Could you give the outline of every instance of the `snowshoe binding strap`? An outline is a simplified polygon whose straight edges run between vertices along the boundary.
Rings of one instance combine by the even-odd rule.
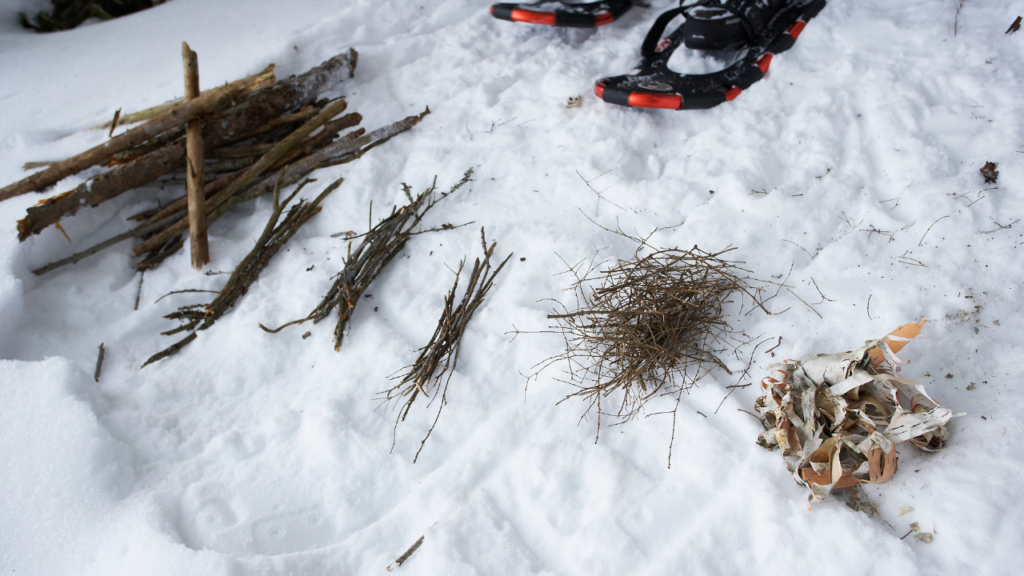
[[[599,80],[595,86],[595,94],[606,102],[625,106],[670,109],[706,109],[734,99],[766,74],[773,56],[791,48],[808,20],[817,15],[826,5],[826,0],[792,0],[769,20],[757,37],[749,38],[744,53],[733,64],[722,70],[708,74],[693,75],[677,74],[666,66],[674,51],[685,43],[689,32],[685,24],[662,39],[665,30],[672,19],[681,14],[686,15],[692,5],[669,10],[658,18],[642,45],[640,64],[628,74]]]
[[[565,27],[584,28],[591,28],[609,24],[627,12],[632,6],[632,0],[606,0],[595,2],[571,4],[557,0],[548,0],[534,3],[504,3],[494,4],[491,8],[491,15],[497,18],[510,21]]]

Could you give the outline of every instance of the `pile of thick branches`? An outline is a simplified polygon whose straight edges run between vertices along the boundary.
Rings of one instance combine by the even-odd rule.
[[[362,116],[353,112],[337,118],[346,108],[345,100],[318,100],[318,96],[353,76],[358,54],[353,49],[330,59],[302,75],[275,82],[272,66],[260,73],[208,91],[182,103],[131,116],[130,120],[148,120],[75,157],[51,164],[23,180],[0,189],[0,201],[29,192],[41,192],[62,179],[99,164],[109,168],[74,189],[53,196],[28,209],[26,217],[17,223],[21,241],[54,225],[63,234],[60,221],[86,207],[93,207],[133,189],[184,181],[187,163],[186,126],[190,120],[201,120],[206,221],[213,222],[236,205],[272,191],[277,182],[283,187],[296,184],[316,169],[352,161],[371,148],[416,125],[424,115],[412,116],[367,134],[362,128],[338,137],[343,130],[359,125]],[[189,228],[188,202],[184,191],[180,198],[164,206],[130,217],[140,224],[101,243],[34,271],[38,275],[80,260],[127,239],[138,240],[131,249],[140,270],[154,267],[183,247],[182,233]]]

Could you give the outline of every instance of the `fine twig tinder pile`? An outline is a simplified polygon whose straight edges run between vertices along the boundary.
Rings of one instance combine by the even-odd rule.
[[[735,295],[748,296],[760,307],[759,291],[751,287],[745,270],[721,257],[732,249],[714,253],[705,252],[696,247],[689,250],[651,248],[642,239],[630,238],[639,244],[633,258],[619,262],[603,272],[572,267],[577,308],[547,315],[557,322],[556,330],[565,339],[565,352],[544,361],[542,369],[564,361],[569,384],[577,389],[563,399],[580,398],[587,402],[583,418],[593,410],[597,415],[596,440],[599,436],[602,416],[610,416],[620,424],[638,417],[650,399],[657,395],[679,396],[716,367],[731,373],[720,358],[721,353],[737,348],[734,331],[725,318],[723,307]]]

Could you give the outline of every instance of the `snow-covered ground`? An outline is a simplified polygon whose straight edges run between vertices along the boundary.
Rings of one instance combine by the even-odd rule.
[[[127,229],[124,217],[155,204],[154,190],[137,191],[64,221],[71,245],[54,228],[19,244],[13,225],[40,196],[31,194],[0,203],[0,410],[0,574],[302,575],[379,573],[423,534],[425,543],[399,571],[411,574],[1017,574],[1024,559],[1023,315],[1020,307],[1024,165],[1024,33],[1002,34],[1024,8],[1024,0],[964,0],[916,0],[832,0],[760,82],[731,103],[703,112],[644,111],[608,105],[592,96],[593,80],[629,70],[653,18],[676,2],[657,0],[598,30],[562,30],[493,20],[486,0],[176,0],[133,16],[42,36],[19,29],[14,13],[46,2],[24,0],[0,5],[0,186],[19,180],[26,161],[60,159],[104,141],[105,133],[83,129],[182,94],[180,41],[197,50],[205,88],[278,64],[279,75],[299,73],[352,46],[361,53],[356,76],[341,88],[369,130],[431,107],[423,123],[354,163],[319,172],[319,187],[341,175],[347,180],[231,312],[179,355],[140,370],[142,361],[174,341],[157,334],[174,326],[160,316],[211,295],[161,295],[180,289],[218,290],[227,276],[197,274],[184,251],[145,276],[138,311],[133,310],[139,284],[124,245],[40,278],[29,271]],[[554,369],[525,384],[534,364],[561,351],[558,336],[508,334],[545,329],[552,297],[570,303],[563,261],[629,257],[633,247],[597,225],[648,234],[659,247],[728,248],[759,278],[790,278],[769,310],[731,319],[748,336],[783,340],[772,356],[757,350],[749,382],[775,360],[851,349],[904,323],[929,317],[924,333],[904,351],[905,373],[955,412],[948,448],[932,456],[903,445],[893,481],[863,490],[881,516],[869,517],[834,498],[807,511],[805,490],[792,481],[779,456],[753,444],[762,427],[749,415],[758,387],[739,389],[717,409],[736,378],[718,372],[681,400],[671,470],[666,466],[672,417],[659,415],[605,430],[595,446],[593,419],[577,423],[583,405],[556,402],[569,392]],[[331,347],[331,322],[269,336],[256,327],[300,318],[315,306],[340,268],[347,244],[330,233],[366,229],[369,203],[379,215],[404,199],[399,184],[451,186],[472,166],[476,181],[432,211],[425,224],[476,222],[471,227],[416,237],[371,289],[339,354]],[[416,406],[391,443],[395,414],[373,400],[430,337],[459,259],[478,256],[480,225],[512,260],[468,331],[444,414],[416,464],[412,461],[437,407]],[[211,227],[212,270],[231,270],[249,250],[271,210],[265,197]],[[715,64],[682,49],[672,62],[678,70],[703,70]],[[999,162],[999,183],[987,186],[978,171],[986,161]],[[99,383],[91,377],[101,341],[107,356]],[[748,345],[729,364],[743,370],[753,349]],[[71,189],[90,172],[60,182],[50,193]],[[933,542],[904,536],[915,521]],[[581,107],[565,108],[566,99],[581,95]],[[668,399],[649,412],[672,409]]]

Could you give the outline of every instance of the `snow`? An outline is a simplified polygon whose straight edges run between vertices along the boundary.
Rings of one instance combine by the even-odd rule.
[[[598,30],[562,30],[493,20],[486,1],[177,0],[127,17],[56,34],[37,35],[18,28],[15,12],[46,4],[25,0],[0,5],[0,185],[23,178],[22,163],[66,157],[103,141],[106,133],[84,129],[182,94],[180,41],[198,51],[204,88],[242,77],[275,62],[280,75],[300,73],[351,46],[361,54],[355,77],[340,88],[369,131],[431,107],[422,123],[352,163],[320,171],[314,194],[339,176],[346,180],[228,314],[179,355],[139,370],[146,358],[172,343],[163,315],[212,294],[161,295],[180,289],[218,290],[227,276],[194,273],[185,250],[145,276],[138,311],[133,310],[139,283],[125,244],[40,278],[32,270],[128,229],[124,218],[156,204],[153,189],[136,191],[62,222],[73,244],[53,228],[19,245],[13,225],[40,196],[32,193],[0,205],[0,321],[0,574],[378,574],[423,534],[424,544],[399,571],[417,574],[866,574],[1015,574],[1024,560],[1024,500],[1022,430],[1021,233],[1024,129],[1024,34],[1002,34],[1024,8],[1024,0],[966,0],[957,15],[958,0],[834,0],[806,27],[794,49],[773,59],[771,73],[732,102],[708,111],[649,111],[610,106],[592,96],[593,81],[632,68],[650,22],[675,2],[657,0]],[[769,311],[730,318],[748,336],[782,341],[774,360],[850,350],[907,322],[929,317],[924,333],[904,350],[905,373],[956,413],[947,449],[932,456],[903,446],[894,480],[864,490],[881,518],[854,511],[837,499],[806,508],[805,490],[793,483],[779,456],[753,444],[762,427],[749,415],[757,387],[739,389],[721,403],[736,378],[718,371],[681,400],[671,468],[666,467],[672,417],[659,415],[604,430],[594,444],[595,420],[578,421],[583,405],[557,402],[569,392],[554,368],[525,383],[535,364],[562,351],[556,334],[510,334],[545,329],[552,298],[570,305],[564,263],[630,257],[632,247],[598,226],[652,235],[657,246],[733,251],[758,278],[788,281]],[[330,322],[269,335],[257,328],[302,318],[317,304],[339,269],[347,244],[330,233],[366,230],[370,200],[378,216],[404,200],[400,185],[449,187],[471,166],[476,180],[430,212],[423,225],[475,223],[465,228],[416,237],[370,289],[338,354],[332,350]],[[496,255],[516,253],[469,329],[444,413],[415,465],[412,460],[437,408],[417,405],[392,439],[395,414],[373,400],[431,336],[458,261],[479,256],[479,226],[498,244]],[[210,271],[230,271],[250,249],[271,211],[263,197],[212,225]],[[714,66],[699,54],[680,50],[672,65],[692,72]],[[765,345],[753,353],[750,381],[757,381],[773,361]],[[999,162],[999,183],[987,186],[978,171],[986,161]],[[913,521],[935,537],[930,545],[904,535]],[[737,375],[746,367],[753,343],[728,360]],[[95,170],[65,179],[47,194],[72,189]],[[92,376],[101,341],[107,353],[99,383]],[[652,403],[650,413],[672,409],[666,400]],[[582,107],[565,108],[566,99],[581,95]]]

